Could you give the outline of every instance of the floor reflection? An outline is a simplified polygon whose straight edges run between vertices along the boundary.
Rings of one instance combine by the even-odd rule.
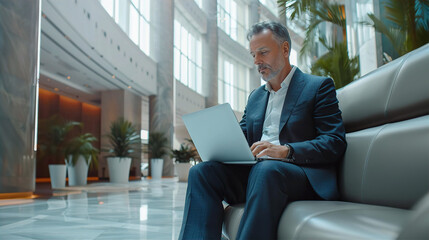
[[[74,239],[178,239],[183,213],[184,202],[187,184],[180,183],[175,179],[163,179],[161,180],[146,180],[119,185],[113,185],[106,183],[89,184],[87,187],[71,188],[66,191],[52,192],[50,196],[14,204],[0,205],[0,239],[59,239],[63,240]]]

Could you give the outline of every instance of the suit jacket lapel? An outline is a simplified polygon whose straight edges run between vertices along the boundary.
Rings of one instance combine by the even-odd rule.
[[[291,80],[291,82],[289,86],[283,107],[280,120],[279,131],[281,131],[286,124],[289,119],[294,107],[295,107],[297,101],[305,85],[304,76],[302,72],[297,68]]]
[[[253,121],[253,134],[254,134],[253,138],[255,141],[259,141],[262,135],[263,122],[264,122],[267,104],[268,102],[269,92],[264,88],[260,91],[255,92],[256,96],[256,100],[254,104],[255,104],[253,108],[253,113],[251,117]]]

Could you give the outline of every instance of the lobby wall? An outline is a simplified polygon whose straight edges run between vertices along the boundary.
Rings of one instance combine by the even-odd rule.
[[[99,140],[93,145],[100,149],[100,139],[101,135],[100,131],[101,113],[101,107],[81,102],[71,98],[54,93],[40,88],[39,93],[39,121],[50,117],[54,115],[58,115],[67,121],[77,121],[83,123],[83,128],[80,130],[76,128],[71,133],[71,135],[76,135],[82,133],[91,133]],[[49,178],[48,162],[44,159],[42,159],[38,154],[37,159],[36,178]],[[96,169],[90,170],[89,176],[98,176],[98,172]]]

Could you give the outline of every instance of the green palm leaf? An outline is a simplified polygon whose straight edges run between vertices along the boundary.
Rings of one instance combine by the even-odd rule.
[[[323,76],[327,76],[331,77],[334,81],[337,89],[342,87],[346,85],[352,81],[358,76],[359,70],[359,57],[349,58],[347,47],[347,42],[335,43],[333,47],[329,47],[327,43],[326,39],[321,38],[320,40],[324,46],[328,48],[328,52],[322,56],[313,64],[311,68],[312,74]]]
[[[131,122],[124,119],[124,118],[120,118],[113,122],[110,127],[110,131],[107,137],[111,146],[107,151],[114,154],[114,156],[119,157],[127,157],[132,155],[136,150],[140,149],[141,145],[140,135],[136,128]]]
[[[372,14],[367,14],[371,20],[368,24],[374,27],[375,30],[385,35],[392,45],[397,53],[401,56],[429,42],[429,0],[411,0],[407,1],[397,0],[391,0],[384,3],[384,8],[386,12],[386,18],[388,21],[388,25],[385,24],[379,19]]]
[[[68,141],[71,136],[71,131],[76,127],[82,127],[82,123],[73,121],[66,121],[58,115],[54,115],[49,118],[41,120],[39,126],[39,132],[38,136],[39,150],[40,158],[46,158],[50,164],[63,164],[65,156],[65,148]]]
[[[68,160],[68,164],[75,165],[79,157],[79,156],[83,156],[87,164],[90,164],[91,159],[91,166],[96,169],[98,165],[98,156],[99,150],[93,146],[93,142],[97,141],[97,138],[90,133],[85,133],[81,135],[74,138],[69,141],[65,149],[66,156],[72,156]]]
[[[149,140],[148,147],[151,158],[161,158],[165,155],[166,155],[169,148],[168,141],[168,139],[166,138],[164,133],[160,132],[153,132],[149,134]]]

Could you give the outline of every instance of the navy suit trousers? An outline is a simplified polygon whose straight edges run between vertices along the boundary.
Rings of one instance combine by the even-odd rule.
[[[232,204],[245,203],[244,213],[238,230],[237,239],[277,239],[277,229],[282,212],[289,202],[296,200],[320,199],[312,188],[304,172],[301,167],[288,163],[277,161],[267,160],[251,165],[239,165],[225,164],[213,161],[200,163],[192,167],[189,174],[184,213],[181,232],[179,238],[188,240],[199,239],[221,239],[221,235],[224,211],[222,201]]]

